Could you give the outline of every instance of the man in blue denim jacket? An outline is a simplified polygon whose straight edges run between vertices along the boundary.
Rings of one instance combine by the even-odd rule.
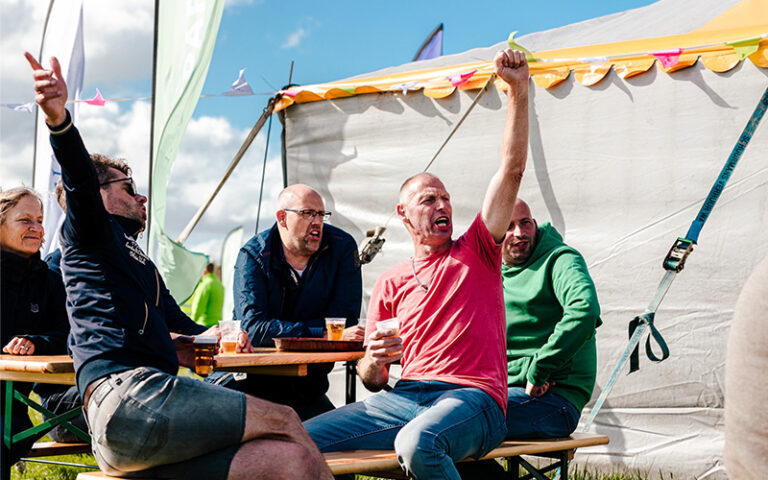
[[[342,317],[347,319],[343,339],[363,340],[364,329],[357,325],[361,305],[362,285],[360,264],[356,243],[352,237],[341,229],[322,223],[331,213],[324,210],[324,202],[319,193],[306,185],[297,184],[288,187],[279,194],[276,221],[273,227],[254,236],[241,249],[235,266],[234,287],[234,319],[242,321],[242,328],[247,331],[254,346],[274,346],[273,337],[324,337],[325,317]],[[335,408],[326,395],[329,385],[328,376],[333,364],[309,364],[307,377],[286,377],[250,375],[243,381],[234,381],[231,374],[213,375],[211,381],[278,403],[290,406],[305,420]]]

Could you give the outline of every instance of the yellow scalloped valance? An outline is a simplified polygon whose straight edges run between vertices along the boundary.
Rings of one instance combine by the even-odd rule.
[[[768,68],[768,2],[759,0],[745,0],[691,33],[654,38],[554,50],[533,53],[535,60],[529,63],[531,77],[540,88],[552,88],[569,77],[572,71],[576,81],[587,87],[597,85],[612,68],[620,78],[625,79],[648,72],[655,64],[668,75],[699,62],[711,71],[721,73],[729,71],[746,58],[760,68]],[[401,92],[405,94],[416,91],[432,98],[444,98],[459,90],[479,89],[483,87],[493,71],[493,61],[486,61],[328,83],[293,87],[282,91],[275,110],[279,111],[293,104],[379,92]],[[497,88],[505,89],[503,82],[496,81]]]

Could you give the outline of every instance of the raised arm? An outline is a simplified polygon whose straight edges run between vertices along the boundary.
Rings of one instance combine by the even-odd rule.
[[[67,210],[66,215],[68,222],[63,228],[64,236],[78,236],[84,243],[97,244],[111,238],[111,229],[109,217],[102,200],[96,170],[77,130],[72,124],[71,118],[66,109],[67,89],[58,59],[51,57],[51,70],[45,70],[28,51],[25,55],[32,69],[37,103],[43,112],[50,131],[51,145],[57,160],[62,169],[62,179],[66,192]]]
[[[523,52],[508,50],[498,52],[494,60],[496,75],[507,83],[507,117],[503,137],[499,170],[494,175],[487,190],[482,209],[482,218],[488,230],[497,242],[501,242],[509,225],[526,162],[529,130],[528,101],[529,68]]]
[[[67,87],[61,72],[61,67],[56,57],[51,57],[51,70],[45,70],[29,52],[25,52],[25,56],[33,70],[34,85],[36,94],[36,102],[44,113],[46,122],[51,127],[55,128],[62,125],[65,121],[67,116],[66,109],[66,103],[68,95]]]

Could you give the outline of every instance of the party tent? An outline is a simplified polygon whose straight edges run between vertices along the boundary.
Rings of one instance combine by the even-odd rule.
[[[768,0],[663,0],[651,5],[517,38],[539,61],[531,63],[530,150],[520,196],[528,201],[539,222],[551,221],[570,244],[584,254],[598,289],[604,324],[598,331],[599,373],[593,403],[627,343],[627,323],[650,303],[663,274],[662,261],[675,239],[684,235],[768,84]],[[386,225],[384,250],[364,269],[366,300],[378,275],[411,256],[413,247],[404,228],[393,214],[399,187],[404,178],[425,168],[480,92],[486,91],[428,170],[441,177],[452,195],[456,236],[463,232],[479,210],[487,184],[497,166],[505,112],[504,94],[497,83],[482,91],[492,71],[491,59],[504,43],[427,61],[412,63],[325,84],[291,87],[278,103],[284,125],[284,170],[286,182],[312,184],[324,195],[334,223],[363,241],[367,230]],[[577,454],[579,461],[608,470],[619,465],[655,474],[660,470],[685,478],[725,478],[722,466],[725,346],[736,297],[756,262],[768,253],[768,125],[759,126],[703,232],[685,270],[677,278],[656,316],[656,324],[671,349],[670,359],[656,365],[641,357],[639,372],[622,374],[591,429],[611,436],[610,445]],[[510,30],[525,27],[516,24],[510,8]]]

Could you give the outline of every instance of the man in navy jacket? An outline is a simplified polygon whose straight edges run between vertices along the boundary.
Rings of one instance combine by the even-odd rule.
[[[36,98],[51,132],[51,144],[61,168],[67,204],[66,218],[62,228],[62,270],[67,293],[70,324],[69,346],[75,365],[77,385],[82,397],[94,453],[100,468],[112,476],[139,473],[164,478],[332,478],[321,456],[292,410],[235,392],[176,375],[179,365],[193,366],[192,336],[206,330],[183,314],[165,286],[156,268],[134,240],[146,221],[145,197],[137,193],[128,171],[110,167],[100,177],[66,109],[67,90],[57,59],[51,58],[52,71],[45,70],[28,52],[26,56],[34,71]],[[239,349],[251,350],[247,336],[242,334]],[[170,332],[183,334],[172,338]]]
[[[279,194],[275,226],[252,237],[241,249],[235,266],[234,287],[234,318],[241,321],[254,346],[274,346],[274,337],[324,337],[325,317],[342,317],[347,319],[343,339],[363,341],[364,329],[357,324],[361,306],[362,284],[359,258],[355,240],[341,229],[322,223],[332,213],[324,211],[324,202],[319,193],[306,185],[296,184],[288,187]],[[231,381],[231,374],[211,380],[238,390],[278,403],[290,406],[305,420],[335,408],[326,395],[329,385],[328,376],[333,364],[310,364],[306,377],[283,377],[250,375],[243,381]]]

